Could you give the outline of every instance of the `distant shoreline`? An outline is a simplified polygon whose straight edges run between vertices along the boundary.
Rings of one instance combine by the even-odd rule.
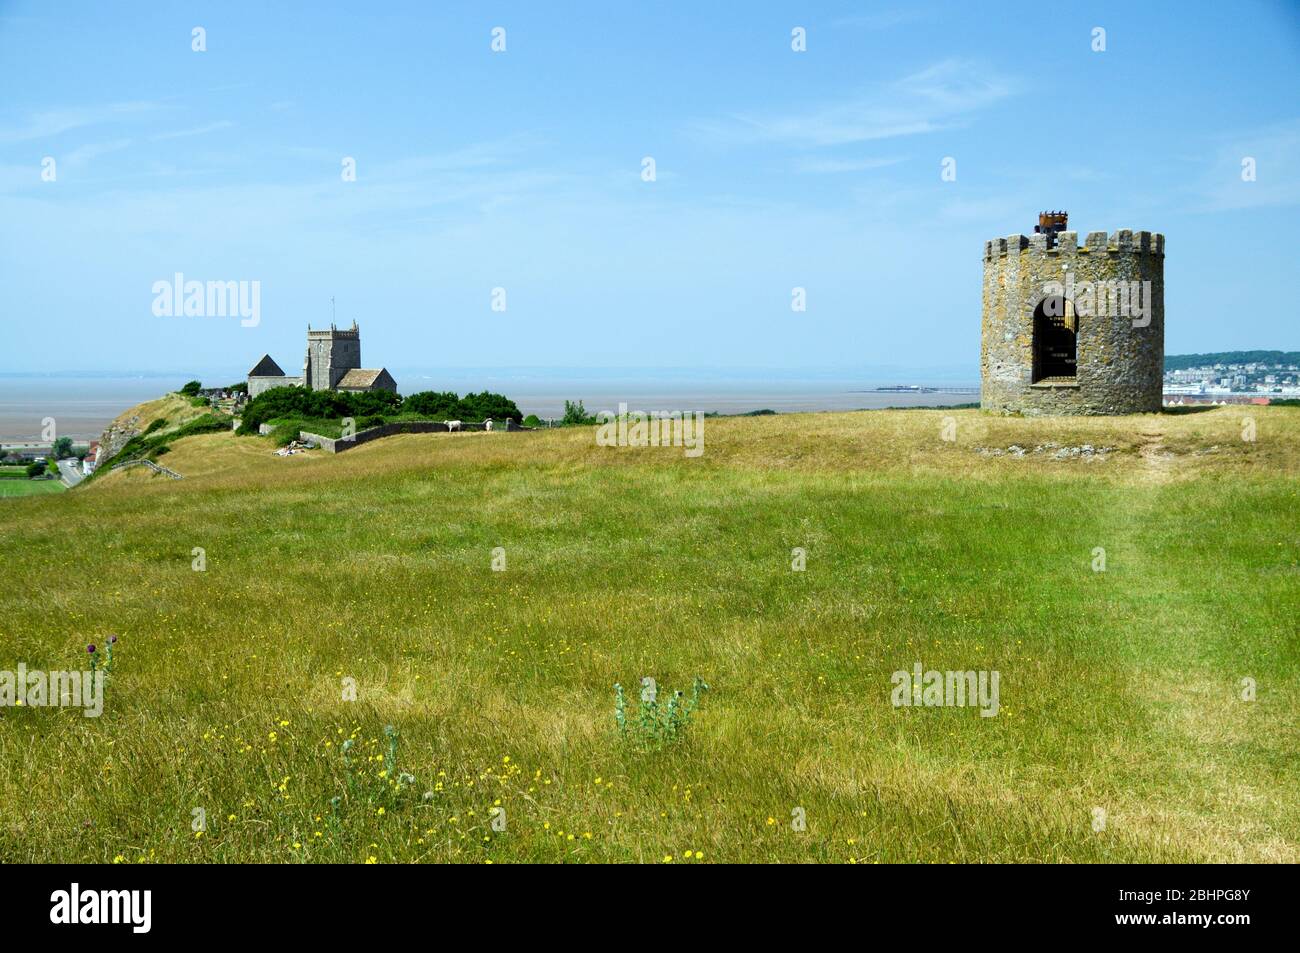
[[[765,410],[787,413],[873,409],[897,406],[959,405],[973,400],[970,391],[945,395],[946,384],[933,385],[937,391],[873,391],[864,382],[822,381],[727,382],[643,380],[626,382],[579,380],[530,381],[513,389],[508,381],[481,378],[474,380],[427,381],[422,379],[399,381],[404,394],[421,390],[496,391],[514,400],[522,412],[545,418],[563,417],[565,400],[581,400],[589,413],[616,409],[621,402],[638,411],[696,411],[729,415]],[[45,418],[54,418],[58,433],[80,441],[98,439],[107,424],[130,408],[179,388],[185,381],[180,378],[0,378],[0,444],[39,441]]]

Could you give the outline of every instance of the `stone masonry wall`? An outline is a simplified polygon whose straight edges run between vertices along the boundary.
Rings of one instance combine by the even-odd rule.
[[[1164,235],[1142,231],[1120,230],[1110,235],[1092,231],[1080,247],[1076,232],[1060,232],[1055,247],[1048,249],[1046,235],[1015,235],[985,243],[984,264],[981,368],[982,380],[981,407],[988,411],[1037,415],[1066,414],[1122,414],[1160,411],[1162,401],[1164,346],[1163,269]],[[1049,293],[1050,282],[1065,284],[1069,275],[1077,288],[1086,280],[1098,291],[1091,314],[1079,314],[1076,343],[1076,377],[1071,381],[1033,382],[1033,316],[1037,306]],[[1149,325],[1133,327],[1146,320],[1133,314],[1117,314],[1104,290],[1109,282],[1151,281]],[[1076,313],[1081,307],[1076,293]]]
[[[393,435],[405,433],[417,433],[450,432],[446,422],[417,421],[413,422],[387,424],[359,431],[350,439],[334,439],[303,431],[298,435],[301,441],[311,441],[327,452],[332,453],[340,453],[370,441]],[[511,420],[497,422],[495,432],[519,432],[533,429],[520,427]],[[467,431],[485,430],[483,422],[463,422],[460,429]]]

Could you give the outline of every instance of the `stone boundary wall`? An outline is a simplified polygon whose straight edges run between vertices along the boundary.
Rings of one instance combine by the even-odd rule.
[[[446,422],[428,421],[417,421],[404,423],[391,423],[359,431],[350,439],[330,438],[304,431],[298,435],[301,442],[311,441],[327,452],[332,453],[340,453],[366,443],[389,436],[406,433],[421,433],[450,432]],[[511,423],[507,425],[495,426],[493,432],[519,432],[530,431],[535,428],[525,428]],[[461,429],[467,431],[484,431],[484,423],[462,422]]]
[[[1162,408],[1164,359],[1164,234],[1123,229],[1111,233],[1091,231],[1081,245],[1076,231],[1059,232],[1055,246],[1049,249],[1046,234],[1014,235],[985,242],[982,312],[981,407],[997,413],[1052,414],[1119,414],[1159,412]],[[1056,281],[1065,285],[1067,276],[1075,283],[1151,282],[1150,324],[1134,328],[1132,316],[1105,314],[1079,315],[1076,345],[1076,377],[1034,382],[1034,310],[1046,296],[1045,286]]]

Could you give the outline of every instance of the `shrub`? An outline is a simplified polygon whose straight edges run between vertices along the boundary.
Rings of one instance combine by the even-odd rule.
[[[511,400],[501,395],[485,391],[481,393],[470,393],[460,400],[461,417],[472,420],[483,420],[491,418],[497,421],[512,418],[516,423],[522,421],[522,415],[515,403]]]
[[[156,440],[169,442],[182,437],[214,432],[223,432],[229,429],[231,417],[213,412],[194,419],[171,433],[155,438]]]
[[[534,414],[530,414],[523,420],[523,426],[536,428],[541,426],[541,420]]]
[[[179,392],[182,396],[192,397],[197,395],[202,388],[201,382],[196,380],[191,380],[182,386]]]
[[[459,397],[453,392],[444,392],[424,391],[407,396],[402,403],[402,412],[437,419],[448,419],[459,415]]]
[[[701,693],[709,690],[709,686],[696,675],[689,698],[680,690],[673,692],[667,706],[660,706],[653,680],[644,678],[639,710],[635,721],[629,720],[622,685],[615,683],[615,723],[621,737],[647,747],[660,747],[681,737],[689,726],[691,717],[699,704]]]
[[[33,462],[26,467],[26,474],[30,479],[41,475],[46,469],[46,464],[43,462]]]
[[[240,435],[257,434],[260,425],[278,419],[338,420],[345,417],[353,417],[361,428],[378,425],[397,415],[438,420],[454,419],[481,420],[486,419],[522,421],[522,415],[513,401],[501,395],[488,392],[472,393],[460,398],[453,392],[420,392],[404,398],[390,392],[376,391],[355,394],[313,390],[297,387],[281,387],[268,390],[249,401],[241,415]]]
[[[588,415],[582,401],[572,402],[566,400],[562,425],[579,425],[596,423],[596,416]]]
[[[278,446],[284,446],[299,438],[302,429],[300,420],[290,420],[276,424],[270,434],[271,440]]]
[[[512,419],[516,422],[522,421],[523,417],[516,404],[508,398],[492,392],[470,393],[461,398],[453,392],[439,392],[427,391],[410,395],[402,401],[402,413],[438,420],[456,419],[481,420],[489,418],[496,420]]]
[[[260,424],[279,418],[337,419],[350,416],[355,418],[395,411],[401,406],[402,398],[397,394],[379,391],[356,394],[314,390],[298,387],[279,387],[267,390],[249,401],[241,415],[241,425],[237,433],[257,435]]]

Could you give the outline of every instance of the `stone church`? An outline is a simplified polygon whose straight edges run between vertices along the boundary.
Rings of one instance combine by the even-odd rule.
[[[355,321],[350,329],[341,330],[332,324],[328,330],[314,330],[308,325],[306,354],[301,376],[288,377],[269,355],[264,355],[248,373],[248,392],[250,399],[271,388],[290,386],[304,386],[310,389],[350,392],[379,391],[397,392],[396,381],[386,369],[361,369],[360,331]]]

